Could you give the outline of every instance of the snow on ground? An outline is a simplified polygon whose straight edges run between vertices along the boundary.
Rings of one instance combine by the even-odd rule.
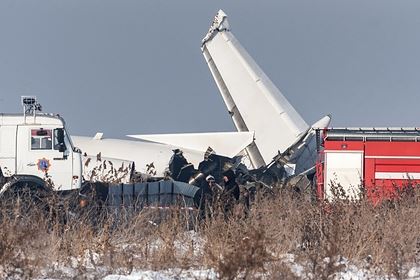
[[[418,267],[413,267],[408,271],[407,276],[410,278],[408,279],[413,279],[420,280],[420,266],[416,266]]]
[[[43,277],[37,278],[54,280],[63,279],[72,279],[80,277],[79,273],[83,271],[83,278],[88,279],[95,279],[116,280],[172,280],[185,279],[189,280],[212,279],[218,279],[218,274],[215,268],[197,267],[191,267],[187,269],[176,268],[172,268],[154,271],[150,269],[134,269],[130,271],[125,270],[124,268],[113,270],[105,266],[101,265],[101,256],[98,254],[89,250],[85,250],[83,255],[78,258],[71,257],[67,263],[54,263],[42,272]],[[325,268],[331,262],[336,269],[334,274],[330,279],[341,280],[366,279],[389,280],[397,278],[385,274],[379,270],[370,266],[368,262],[356,263],[342,257],[338,257],[333,259],[326,258],[318,265]],[[311,273],[310,262],[300,260],[295,254],[285,254],[280,257],[280,262],[286,265],[295,276],[301,279],[316,279]],[[404,266],[407,280],[420,280],[420,267],[417,263]],[[195,241],[193,245],[194,254],[198,254],[203,250],[202,245],[204,241],[194,232],[187,232],[185,237]],[[190,249],[180,242],[175,242],[175,251],[180,252],[186,251]],[[152,244],[152,248],[161,246],[163,241],[157,238],[155,243]],[[261,279],[271,279],[269,272],[257,276]],[[269,264],[267,264],[266,271],[270,271]]]
[[[368,266],[364,264],[355,265],[350,261],[345,258],[341,257],[333,263],[335,267],[341,267],[341,269],[336,273],[332,279],[337,280],[354,280],[363,279],[386,280],[392,280],[397,278],[381,273],[374,268],[367,268]],[[298,277],[304,279],[315,279],[312,274],[308,272],[309,271],[309,265],[306,263],[301,263],[297,261],[295,255],[291,254],[286,254],[281,257],[282,262],[288,266],[293,274]],[[407,272],[407,280],[420,280],[420,266],[412,265],[405,268]],[[328,258],[324,258],[324,266],[331,260]]]
[[[149,269],[135,269],[130,273],[121,273],[121,271],[108,274],[105,267],[100,268],[96,267],[96,269],[92,269],[90,273],[84,274],[82,278],[91,279],[98,279],[98,276],[102,275],[101,279],[108,280],[175,280],[182,279],[193,280],[218,279],[218,275],[216,271],[210,268],[192,268],[186,269],[176,268],[153,271]],[[392,280],[397,278],[379,272],[372,268],[367,268],[362,264],[356,265],[344,258],[339,258],[333,265],[341,268],[331,279],[340,280],[370,279],[381,280]],[[309,267],[307,263],[300,263],[293,254],[286,254],[281,258],[281,262],[287,265],[295,276],[302,279],[316,279],[309,271]],[[56,266],[54,270],[55,277],[44,277],[38,279],[47,279],[52,280],[70,278],[77,278],[79,271],[69,266]],[[404,279],[411,280],[420,280],[420,266],[414,265],[406,269],[407,273]],[[263,279],[271,279],[269,274],[260,274],[258,278]],[[71,262],[86,262],[83,259],[78,261],[74,260]],[[327,257],[324,261],[325,264],[330,261]],[[90,264],[86,263],[89,268]]]
[[[218,279],[218,274],[212,269],[190,269],[186,270],[178,269],[169,269],[167,270],[161,270],[157,271],[149,270],[135,270],[131,273],[126,275],[122,274],[110,274],[101,278],[105,280],[177,280],[181,279],[192,280],[207,280]],[[371,272],[364,269],[360,269],[353,265],[338,273],[331,279],[340,280],[372,279],[379,280],[392,280],[397,278],[386,275],[376,275]],[[48,277],[37,278],[40,280],[42,279],[55,280],[71,278],[77,278],[78,274],[70,269],[70,270],[64,271],[62,276],[52,278]],[[410,280],[420,280],[420,267],[417,267],[410,269],[405,279]],[[298,277],[302,279],[315,279],[312,277],[305,277],[303,272],[301,273],[293,273]],[[87,279],[98,279],[98,275],[94,273],[91,275],[86,275],[82,276]],[[271,279],[269,275],[259,275],[259,279]]]
[[[178,269],[180,268],[161,270],[155,271],[146,269],[142,270],[134,270],[130,273],[119,273],[117,272],[109,274],[105,272],[108,270],[104,267],[95,270],[85,271],[83,275],[80,275],[78,270],[65,266],[61,266],[55,268],[54,272],[50,271],[46,275],[53,273],[54,277],[48,276],[41,277],[37,279],[40,280],[78,279],[80,276],[84,279],[93,279],[116,280],[177,280],[181,279],[192,280],[207,280],[218,279],[217,274],[213,269],[200,268],[194,269]]]
[[[122,276],[124,275],[109,275],[104,278],[104,280],[169,280],[184,279],[188,280],[213,279],[218,279],[216,273],[211,269],[190,269],[186,270],[176,269],[171,269],[167,270],[157,271],[145,270],[133,271],[130,275]]]

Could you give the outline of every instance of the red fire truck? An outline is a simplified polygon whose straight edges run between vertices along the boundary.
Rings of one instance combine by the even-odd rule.
[[[319,160],[316,167],[317,171],[317,191],[319,198],[330,200],[337,195],[335,190],[340,189],[349,199],[358,199],[363,191],[375,203],[385,199],[393,198],[402,188],[414,186],[420,183],[420,128],[330,128],[317,131]]]

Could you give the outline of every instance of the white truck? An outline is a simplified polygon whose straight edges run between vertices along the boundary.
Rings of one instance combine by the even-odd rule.
[[[22,98],[22,103],[24,110],[23,114],[0,114],[0,196],[7,190],[11,188],[18,183],[26,183],[33,186],[42,186],[46,185],[50,187],[55,191],[67,191],[80,189],[82,184],[82,156],[80,150],[74,147],[70,137],[66,130],[65,121],[58,115],[40,113],[41,107],[34,97],[27,96]]]

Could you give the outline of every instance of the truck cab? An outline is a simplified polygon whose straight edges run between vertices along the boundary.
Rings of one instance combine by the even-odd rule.
[[[25,98],[21,98],[25,109],[23,114],[0,114],[0,167],[1,175],[5,181],[24,176],[26,178],[32,178],[36,180],[42,180],[55,191],[65,191],[79,189],[82,183],[82,163],[81,154],[79,150],[73,146],[71,139],[66,129],[65,121],[58,115],[40,113],[35,106],[37,100]]]

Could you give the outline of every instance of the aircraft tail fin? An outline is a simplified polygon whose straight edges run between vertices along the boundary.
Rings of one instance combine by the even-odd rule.
[[[207,63],[219,89],[229,112],[238,131],[255,131],[255,140],[254,145],[248,146],[247,151],[251,161],[255,168],[268,164],[276,154],[284,152],[308,131],[308,125],[251,57],[231,32],[226,14],[220,10],[216,16],[209,31],[202,41],[202,51]]]

